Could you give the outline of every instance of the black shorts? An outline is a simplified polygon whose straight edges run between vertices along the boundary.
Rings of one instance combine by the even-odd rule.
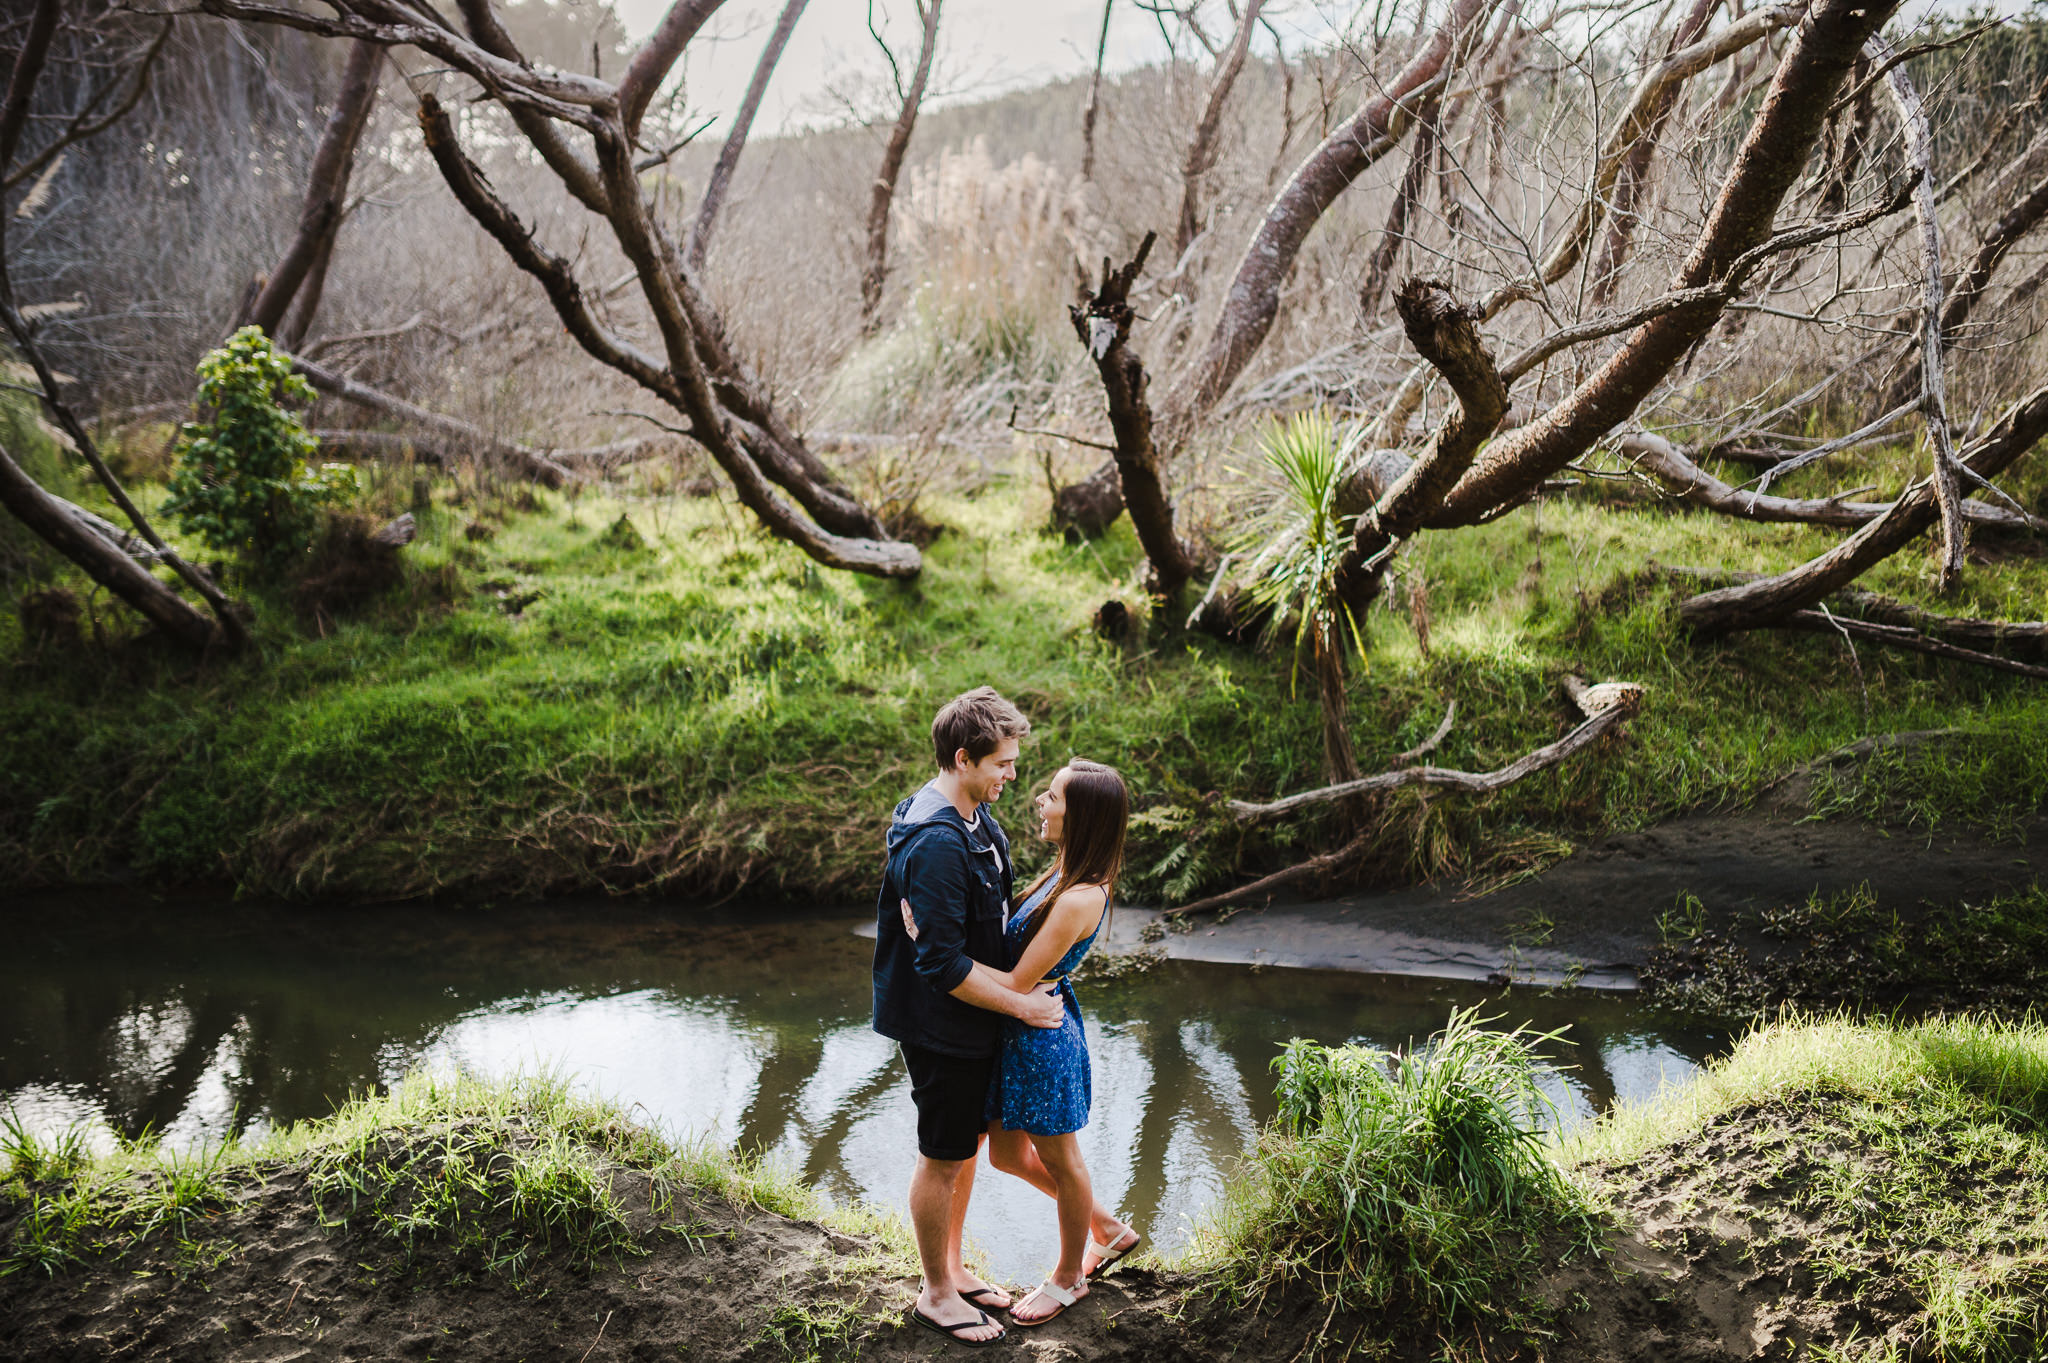
[[[951,1161],[971,1159],[978,1154],[980,1139],[987,1126],[986,1105],[995,1062],[994,1055],[974,1058],[955,1056],[903,1042],[900,1047],[912,1084],[912,1097],[917,1110],[918,1152],[928,1159]]]

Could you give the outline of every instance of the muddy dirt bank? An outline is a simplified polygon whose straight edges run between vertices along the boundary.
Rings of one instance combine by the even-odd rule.
[[[135,1359],[206,1363],[415,1359],[586,1363],[683,1358],[738,1363],[856,1358],[894,1363],[968,1355],[901,1321],[916,1285],[878,1241],[707,1195],[684,1197],[655,1212],[645,1172],[620,1168],[611,1183],[645,1251],[584,1268],[548,1251],[491,1271],[441,1241],[419,1243],[408,1260],[388,1239],[350,1230],[315,1208],[302,1170],[283,1163],[255,1170],[231,1196],[180,1232],[164,1230],[83,1265],[0,1276],[0,1357],[58,1363]],[[1817,1203],[1810,1190],[1833,1179],[1882,1183],[1896,1153],[1851,1140],[1824,1100],[1801,1099],[1724,1113],[1691,1138],[1587,1175],[1614,1200],[1613,1228],[1599,1252],[1554,1256],[1534,1292],[1551,1306],[1546,1339],[1466,1327],[1451,1342],[1456,1357],[1595,1363],[1745,1360],[1882,1340],[1909,1347],[1929,1328],[1917,1267],[1955,1246],[1922,1242],[1849,1198]],[[1446,1341],[1402,1336],[1403,1320],[1335,1314],[1304,1294],[1236,1310],[1208,1295],[1203,1277],[1131,1267],[1114,1274],[1060,1320],[1012,1336],[992,1357],[1144,1363],[1282,1363],[1352,1357],[1393,1336],[1384,1358],[1441,1357]],[[2021,1186],[1955,1131],[1902,1127],[1921,1150],[1955,1144],[1953,1196],[2011,1220],[2021,1256],[2048,1251],[2024,1208],[1998,1205]],[[24,1234],[23,1203],[0,1198],[0,1246]],[[2014,1300],[2048,1300],[2038,1264],[2012,1280]]]

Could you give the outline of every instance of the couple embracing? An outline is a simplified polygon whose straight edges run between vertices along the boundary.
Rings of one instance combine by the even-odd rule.
[[[1088,1120],[1092,1084],[1081,1015],[1069,977],[1106,927],[1128,818],[1128,790],[1114,768],[1077,758],[1061,768],[1036,801],[1040,835],[1056,849],[1052,866],[1019,893],[1009,843],[990,808],[1015,778],[1019,746],[1031,725],[1014,705],[984,686],[942,707],[931,726],[938,776],[897,806],[889,833],[874,969],[874,1027],[899,1043],[912,1083],[919,1148],[908,1200],[924,1276],[910,1319],[965,1346],[994,1345],[1006,1332],[989,1312],[1005,1312],[1016,1327],[1041,1326],[1088,1293],[1088,1282],[1138,1246],[1140,1235],[1096,1201],[1077,1135]],[[963,1229],[979,1151],[985,1139],[994,1168],[1024,1180],[1056,1200],[1060,1238],[1057,1265],[1040,1286],[1018,1299],[967,1271],[962,1258]]]

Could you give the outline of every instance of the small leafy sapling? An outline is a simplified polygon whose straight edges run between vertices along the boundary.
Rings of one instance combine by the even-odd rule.
[[[261,330],[245,326],[201,361],[197,398],[201,419],[183,425],[167,508],[184,530],[199,535],[209,547],[235,556],[247,568],[262,572],[288,571],[306,556],[318,531],[320,508],[349,499],[359,488],[353,465],[312,462],[319,444],[288,404],[310,402],[313,390]]]

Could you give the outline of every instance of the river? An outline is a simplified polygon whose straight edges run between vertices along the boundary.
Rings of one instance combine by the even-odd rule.
[[[0,924],[13,948],[0,967],[0,1106],[40,1132],[82,1124],[101,1145],[148,1130],[184,1145],[324,1114],[339,1100],[423,1066],[499,1075],[552,1069],[674,1134],[710,1133],[797,1169],[830,1197],[902,1209],[915,1128],[906,1078],[891,1044],[868,1030],[870,943],[854,935],[863,915],[594,902],[451,910],[411,907],[346,910],[73,894],[0,901]],[[1083,982],[1097,1100],[1083,1143],[1101,1200],[1128,1213],[1159,1249],[1183,1244],[1274,1107],[1270,1060],[1290,1036],[1404,1046],[1441,1027],[1451,1007],[1482,1003],[1506,1022],[1570,1030],[1546,1083],[1568,1124],[1621,1098],[1647,1098],[1728,1044],[1726,1034],[1681,1029],[1641,1012],[1628,994],[1490,990],[1482,984],[1172,959],[1117,979]],[[1019,1183],[987,1173],[978,1185],[968,1231],[997,1275],[1028,1283],[1050,1265],[1055,1233],[1051,1203]]]

